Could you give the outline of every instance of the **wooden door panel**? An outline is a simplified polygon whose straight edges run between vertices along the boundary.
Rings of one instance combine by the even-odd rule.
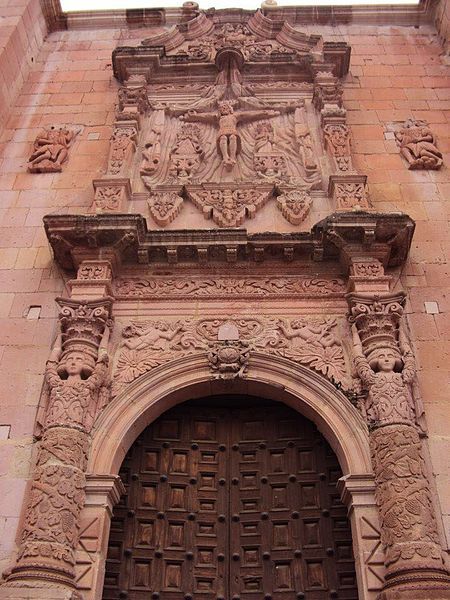
[[[285,407],[273,405],[260,410],[208,408],[185,405],[171,410],[145,430],[130,450],[120,471],[127,492],[114,511],[106,569],[103,599],[157,600],[300,600],[303,594],[310,600],[322,600],[335,597],[345,600],[356,600],[357,595],[351,535],[345,507],[341,503],[335,485],[341,473],[336,457],[312,423]]]

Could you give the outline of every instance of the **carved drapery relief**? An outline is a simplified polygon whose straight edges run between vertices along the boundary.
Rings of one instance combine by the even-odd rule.
[[[362,407],[370,429],[370,446],[376,484],[376,497],[381,523],[381,540],[386,553],[386,583],[380,599],[387,600],[392,597],[389,590],[394,589],[398,598],[407,597],[411,590],[426,590],[430,597],[442,597],[432,595],[431,589],[450,589],[450,579],[443,562],[427,471],[419,435],[422,427],[423,407],[413,388],[415,372],[414,360],[401,321],[403,313],[404,294],[376,296],[350,294],[349,298],[353,337],[355,369],[366,392],[366,400]]]
[[[400,149],[400,153],[408,163],[408,168],[412,170],[423,169],[437,170],[441,168],[443,163],[443,154],[437,149],[435,136],[426,122],[409,119],[394,133]]]
[[[212,279],[207,279],[199,277],[185,278],[181,281],[176,279],[165,278],[123,279],[115,279],[114,293],[117,298],[156,298],[160,297],[169,298],[217,298],[238,297],[243,298],[300,297],[337,297],[342,295],[346,290],[344,280],[338,278],[332,279],[326,279],[302,277],[277,277],[263,276],[251,278],[225,277],[218,276]]]
[[[109,399],[109,383],[106,367],[108,358],[106,352],[109,330],[111,303],[109,299],[88,303],[59,299],[61,310],[59,318],[61,330],[47,364],[45,376],[47,403],[43,419],[43,434],[22,531],[20,548],[17,562],[8,578],[8,583],[17,586],[28,580],[43,581],[74,588],[75,551],[78,541],[80,512],[84,504],[85,471],[87,463],[91,429],[98,413]]]
[[[349,382],[343,349],[335,334],[337,323],[335,319],[296,319],[289,321],[266,318],[256,319],[242,318],[233,321],[239,333],[240,350],[233,346],[217,346],[219,329],[227,320],[219,319],[160,321],[133,322],[124,328],[123,337],[114,375],[113,393],[117,394],[124,386],[143,374],[162,364],[188,354],[205,353],[214,372],[220,372],[222,364],[224,373],[233,373],[240,360],[245,367],[241,372],[241,367],[235,371],[242,375],[247,365],[247,356],[251,356],[252,351],[266,352],[287,358],[313,369],[344,387],[349,387]],[[231,360],[231,353],[237,360]]]
[[[33,151],[29,159],[28,166],[28,171],[32,173],[40,173],[61,172],[63,163],[68,160],[69,149],[81,129],[65,126],[57,127],[53,126],[45,129],[39,133],[35,140],[33,147]]]

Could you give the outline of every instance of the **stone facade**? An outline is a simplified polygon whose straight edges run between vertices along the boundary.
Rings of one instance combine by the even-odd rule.
[[[4,573],[0,598],[101,598],[111,510],[123,490],[117,474],[124,454],[146,425],[177,402],[214,393],[252,393],[288,403],[316,423],[337,453],[344,475],[338,486],[351,518],[360,598],[444,600],[449,592],[448,385],[449,381],[448,266],[450,235],[448,226],[450,81],[442,44],[446,15],[445,2],[399,12],[355,8],[352,24],[339,8],[333,12],[334,26],[325,24],[326,10],[313,17],[301,9],[201,12],[194,3],[141,15],[107,15],[102,25],[83,16],[62,16],[56,3],[2,7],[6,18],[0,103],[4,109],[1,138],[0,335],[1,382],[0,425],[4,493],[0,500],[0,564]],[[21,69],[10,70],[13,56]]]

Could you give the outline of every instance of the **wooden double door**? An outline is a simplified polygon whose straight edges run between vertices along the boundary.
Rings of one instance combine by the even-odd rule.
[[[358,599],[350,527],[335,486],[341,472],[335,455],[312,423],[284,405],[255,403],[245,408],[226,408],[212,398],[209,406],[188,403],[167,412],[144,431],[129,451],[120,473],[127,491],[114,512],[111,528],[103,600],[123,598],[134,600],[315,600],[329,598]],[[245,397],[233,405],[245,405]]]

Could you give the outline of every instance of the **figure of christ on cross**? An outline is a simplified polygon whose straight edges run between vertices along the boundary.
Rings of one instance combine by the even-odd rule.
[[[209,123],[219,127],[217,138],[218,148],[222,157],[223,163],[227,169],[231,170],[236,163],[236,159],[240,143],[240,137],[238,131],[238,126],[240,123],[269,118],[281,114],[278,110],[234,110],[234,102],[229,100],[218,101],[218,110],[214,112],[199,112],[192,110],[179,118],[185,121]]]

